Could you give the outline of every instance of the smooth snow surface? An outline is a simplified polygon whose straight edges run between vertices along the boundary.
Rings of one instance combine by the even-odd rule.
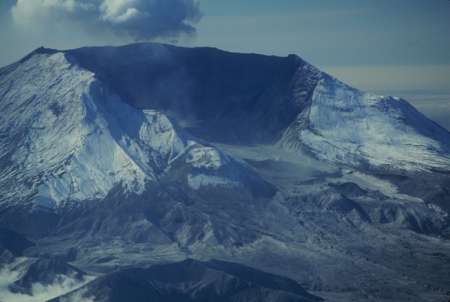
[[[292,127],[298,128],[298,139],[313,151],[319,159],[354,166],[365,166],[393,170],[408,170],[417,171],[431,169],[450,170],[450,133],[425,117],[414,108],[402,99],[389,96],[384,97],[362,92],[348,86],[326,74],[322,73],[313,94],[310,107],[302,112]]]

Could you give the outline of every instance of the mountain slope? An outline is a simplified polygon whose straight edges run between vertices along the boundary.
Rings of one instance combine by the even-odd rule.
[[[450,133],[424,116],[402,99],[389,96],[383,97],[361,92],[346,85],[326,74],[322,73],[313,92],[310,106],[297,116],[297,120],[286,129],[281,143],[288,149],[297,149],[305,146],[320,159],[352,166],[382,170],[397,171],[401,170],[414,171],[450,171]]]
[[[132,193],[140,195],[147,191],[162,190],[169,178],[169,186],[179,186],[200,195],[209,188],[232,190],[234,194],[271,194],[276,188],[266,185],[249,166],[230,157],[224,153],[191,136],[171,119],[156,111],[134,109],[125,103],[90,72],[82,69],[74,59],[63,53],[49,53],[41,49],[0,77],[1,140],[0,205],[3,214],[0,219],[3,225],[34,237],[44,236],[58,224],[58,215],[84,207],[89,203],[104,199],[112,189],[118,186],[123,187],[122,194]],[[25,215],[27,223],[20,223],[20,215]],[[267,188],[258,191],[259,185]],[[222,195],[218,192],[211,195]]]
[[[308,293],[293,280],[279,276],[269,274],[238,264],[212,260],[208,262],[202,262],[188,259],[181,262],[152,266],[147,269],[128,269],[112,273],[101,277],[75,291],[49,301],[55,302],[69,300],[91,299],[102,302],[115,301],[224,301],[295,301],[301,302],[322,301],[324,300]],[[235,270],[231,274],[226,266],[230,266]]]

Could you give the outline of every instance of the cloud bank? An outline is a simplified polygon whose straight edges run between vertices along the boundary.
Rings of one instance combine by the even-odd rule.
[[[69,25],[83,28],[87,33],[96,34],[102,34],[107,30],[119,37],[124,36],[130,37],[136,41],[163,39],[176,39],[182,34],[195,35],[196,29],[192,26],[201,19],[202,15],[199,8],[199,0],[18,0],[17,4],[10,9],[15,23],[27,26],[39,24],[45,24],[59,26],[65,26]]]
[[[86,275],[85,280],[81,281],[62,275],[55,277],[58,281],[53,284],[45,285],[38,283],[33,284],[31,289],[32,295],[17,293],[13,293],[9,291],[9,286],[12,286],[15,281],[20,278],[20,277],[23,272],[14,268],[27,259],[19,257],[16,261],[8,265],[0,265],[0,301],[7,302],[13,301],[16,302],[42,302],[65,294],[82,286],[96,278]],[[93,300],[89,298],[83,298],[84,291],[80,291],[72,294],[70,299],[62,298],[60,302],[70,302],[74,301],[81,302],[93,302]]]

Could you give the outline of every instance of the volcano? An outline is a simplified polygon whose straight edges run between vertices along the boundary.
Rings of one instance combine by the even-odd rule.
[[[212,48],[185,48],[153,43],[141,43],[115,47],[89,47],[64,51],[39,48],[18,62],[0,69],[0,263],[13,279],[6,289],[8,295],[33,295],[33,284],[44,286],[59,284],[68,290],[53,295],[54,301],[93,299],[97,301],[138,301],[152,297],[156,301],[208,301],[212,299],[219,301],[340,301],[445,300],[450,293],[449,258],[450,219],[450,133],[423,115],[401,98],[369,94],[350,87],[294,55],[284,57],[231,53]],[[74,280],[68,288],[66,280]]]

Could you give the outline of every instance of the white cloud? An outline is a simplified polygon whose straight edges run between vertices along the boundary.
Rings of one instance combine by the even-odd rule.
[[[11,8],[14,23],[24,27],[43,26],[69,26],[81,28],[90,33],[98,33],[111,32],[118,36],[128,36],[137,41],[160,39],[175,39],[184,34],[194,34],[196,31],[192,24],[198,22],[202,15],[199,9],[199,4],[197,0],[18,0],[17,4]]]
[[[78,281],[73,278],[62,275],[57,278],[60,282],[45,286],[39,283],[32,284],[32,296],[18,293],[13,293],[8,290],[8,286],[12,285],[17,279],[19,279],[22,272],[13,268],[19,267],[21,262],[25,261],[25,258],[18,258],[18,260],[11,264],[3,266],[0,270],[0,297],[1,301],[6,302],[14,301],[15,302],[42,302],[65,294],[82,286],[88,282],[93,280],[95,277],[85,277],[85,281]],[[70,301],[91,302],[91,299],[82,299],[81,296],[84,293],[77,293],[74,297],[78,298]]]

